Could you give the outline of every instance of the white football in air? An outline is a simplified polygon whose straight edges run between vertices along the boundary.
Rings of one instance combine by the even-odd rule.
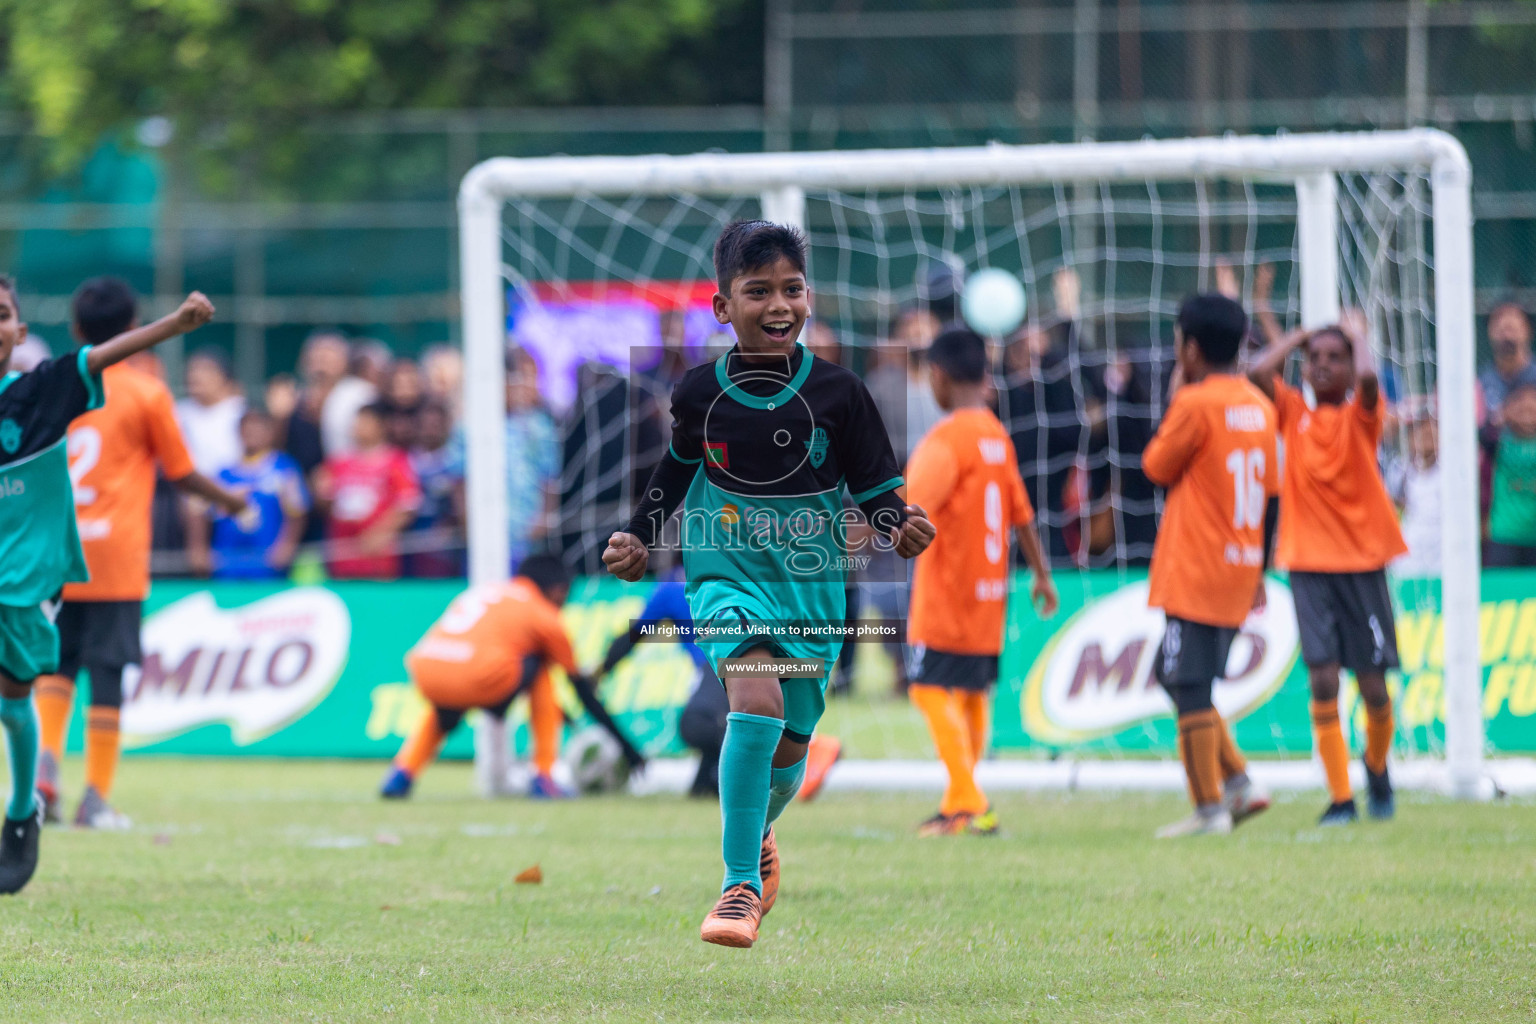
[[[998,338],[1011,334],[1023,323],[1026,311],[1026,295],[1024,287],[1014,275],[1000,268],[986,268],[977,271],[966,280],[961,300],[961,311],[966,324],[983,336]]]

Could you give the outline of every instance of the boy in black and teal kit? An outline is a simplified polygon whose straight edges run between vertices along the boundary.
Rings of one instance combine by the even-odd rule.
[[[0,276],[0,723],[6,735],[12,787],[0,837],[0,894],[16,893],[30,880],[37,863],[41,810],[34,794],[39,730],[31,699],[31,686],[37,676],[58,671],[59,637],[53,621],[57,598],[65,583],[88,579],[77,530],[65,438],[71,420],[104,402],[101,370],[135,353],[207,322],[214,308],[201,294],[193,293],[175,314],[107,341],[43,363],[27,374],[9,370],[12,350],[27,337],[12,282]]]
[[[719,359],[690,370],[673,392],[673,441],[628,526],[611,537],[603,561],[619,579],[638,580],[670,514],[682,503],[681,541],[696,639],[725,685],[731,708],[719,769],[725,875],[722,895],[700,930],[704,941],[742,948],[754,944],[760,920],[776,900],[779,871],[772,824],[800,787],[808,744],[823,710],[826,673],[834,666],[843,641],[847,520],[841,497],[845,487],[876,533],[908,559],[923,551],[935,534],[921,509],[904,505],[897,492],[903,483],[889,437],[867,389],[854,373],[816,358],[797,341],[810,313],[804,237],[793,229],[760,220],[729,224],[714,247],[718,291],[713,300],[717,321],[731,325],[739,343]],[[819,661],[820,674],[788,676],[724,666],[731,658]]]

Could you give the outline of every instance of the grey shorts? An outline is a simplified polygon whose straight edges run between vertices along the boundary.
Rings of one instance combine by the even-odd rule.
[[[1200,623],[1169,616],[1156,666],[1156,678],[1165,687],[1195,685],[1210,686],[1225,677],[1229,652],[1239,630]]]
[[[1290,572],[1290,582],[1300,635],[1303,662],[1310,667],[1338,664],[1354,672],[1382,672],[1399,666],[1394,616],[1385,570],[1366,572],[1338,573]]]

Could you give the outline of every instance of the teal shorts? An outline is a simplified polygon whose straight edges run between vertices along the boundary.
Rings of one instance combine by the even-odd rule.
[[[825,709],[825,689],[841,648],[841,642],[818,639],[789,639],[754,631],[754,624],[784,622],[785,615],[770,609],[752,593],[712,581],[701,586],[690,598],[695,625],[702,630],[695,642],[708,659],[717,679],[724,679],[720,669],[721,661],[743,655],[757,646],[767,649],[778,659],[821,659],[829,671],[820,678],[791,678],[781,680],[785,707],[785,736],[792,741],[809,742]]]
[[[37,676],[57,672],[60,652],[59,636],[52,617],[41,605],[19,606],[0,605],[0,671],[14,681],[20,683],[31,683]]]

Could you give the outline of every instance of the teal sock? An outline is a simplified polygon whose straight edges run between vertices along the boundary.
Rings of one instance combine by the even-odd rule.
[[[773,824],[798,792],[805,776],[807,757],[803,757],[791,766],[771,769],[769,798],[767,808],[765,829]]]
[[[23,820],[34,812],[34,791],[39,742],[39,728],[31,696],[20,698],[0,698],[0,723],[6,732],[12,783],[12,791],[6,814],[12,820]]]
[[[722,849],[725,865],[725,873],[722,891],[745,881],[761,893],[759,862],[761,845],[769,804],[772,759],[785,726],[781,719],[734,712],[727,716],[727,729],[720,755],[719,783],[722,824]]]

